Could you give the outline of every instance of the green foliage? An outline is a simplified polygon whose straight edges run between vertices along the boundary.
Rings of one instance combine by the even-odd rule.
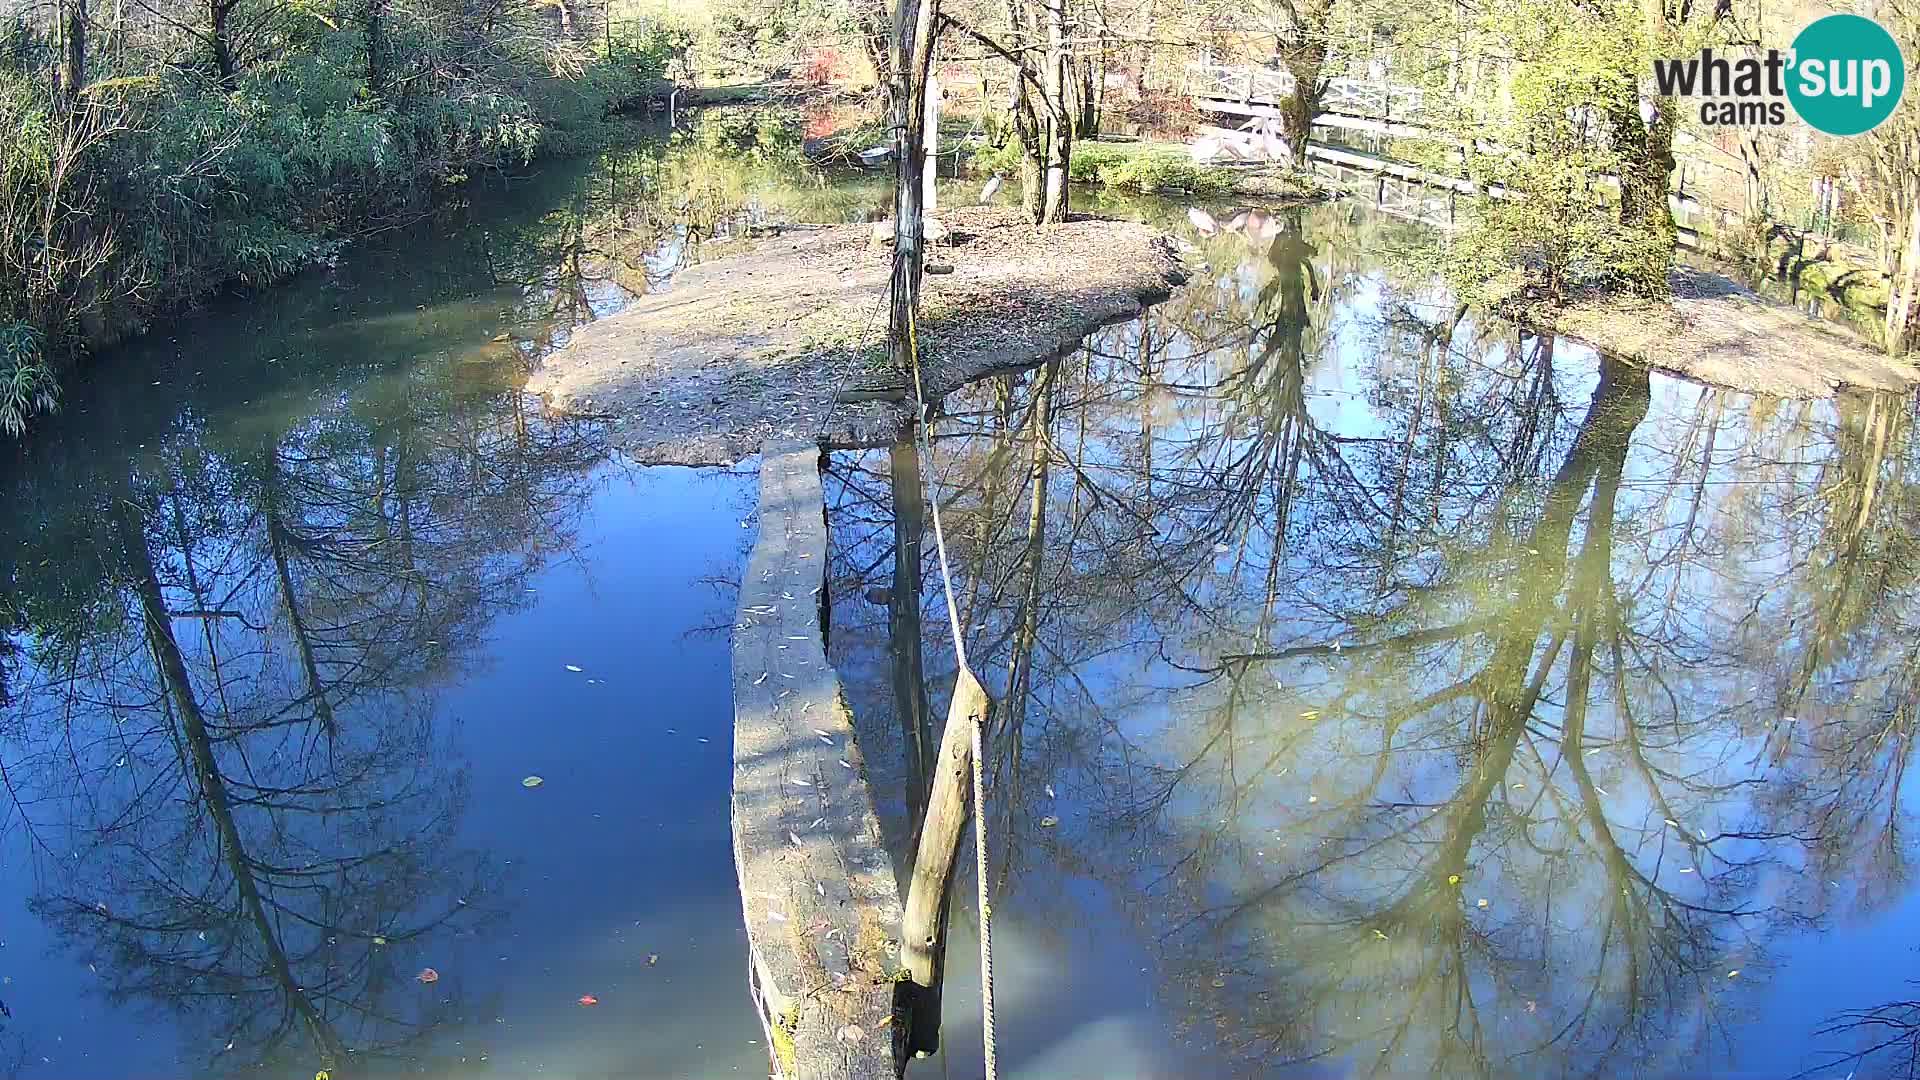
[[[1198,165],[1182,154],[1164,150],[1094,142],[1076,144],[1069,159],[1069,177],[1076,183],[1097,185],[1144,193],[1174,193],[1204,197],[1225,195],[1233,191],[1237,180],[1229,169]],[[1018,142],[1011,139],[1001,146],[982,146],[971,154],[968,168],[977,175],[1018,176],[1023,156]]]
[[[0,430],[13,432],[53,402],[55,373],[76,353],[158,313],[178,310],[225,286],[265,286],[332,257],[353,230],[389,217],[480,170],[521,166],[540,154],[588,149],[604,141],[611,112],[653,93],[689,39],[684,31],[631,19],[583,41],[552,32],[551,10],[526,3],[482,10],[393,0],[380,23],[381,86],[370,85],[370,29],[363,12],[319,1],[272,9],[271,29],[236,42],[242,62],[233,80],[220,80],[206,56],[126,50],[90,58],[88,87],[70,103],[53,89],[60,57],[44,38],[16,28],[0,36],[0,329]]]
[[[57,407],[58,385],[44,355],[41,336],[35,328],[24,323],[0,324],[0,431],[16,437],[24,431],[28,419],[35,414],[51,412]]]
[[[1184,155],[1163,151],[1143,151],[1097,144],[1079,146],[1070,158],[1069,176],[1076,181],[1149,193],[1178,193],[1205,196],[1225,195],[1234,189],[1235,179],[1229,170],[1196,164]]]
[[[1584,285],[1663,294],[1673,259],[1674,231],[1664,201],[1667,180],[1659,162],[1671,163],[1672,124],[1644,124],[1640,105],[1641,83],[1655,56],[1678,56],[1711,40],[1712,28],[1671,18],[1651,25],[1643,5],[1619,2],[1588,4],[1560,0],[1499,0],[1475,9],[1466,26],[1433,24],[1424,31],[1446,35],[1466,31],[1502,59],[1501,75],[1464,88],[1449,84],[1455,69],[1437,73],[1429,91],[1429,107],[1453,133],[1457,145],[1402,143],[1406,155],[1437,172],[1457,174],[1461,168],[1485,191],[1501,194],[1478,198],[1474,213],[1443,261],[1454,284],[1467,299],[1495,300],[1523,290],[1558,300]],[[1629,213],[1618,178],[1637,176],[1658,192],[1651,213]]]

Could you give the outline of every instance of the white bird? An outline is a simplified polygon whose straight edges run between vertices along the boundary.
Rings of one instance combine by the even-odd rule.
[[[1261,132],[1265,154],[1269,161],[1278,161],[1291,157],[1287,144],[1273,124],[1262,127]]]
[[[1223,140],[1216,136],[1207,136],[1195,141],[1191,147],[1191,154],[1196,163],[1205,163],[1211,161],[1220,154],[1223,148]]]
[[[986,184],[983,188],[980,195],[980,205],[990,205],[1001,186],[1003,177],[995,174]]]
[[[1212,215],[1205,211],[1196,207],[1190,207],[1187,212],[1188,219],[1195,229],[1203,235],[1214,235],[1219,229],[1218,224]]]

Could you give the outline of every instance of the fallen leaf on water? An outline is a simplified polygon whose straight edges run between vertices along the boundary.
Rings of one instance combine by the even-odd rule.
[[[834,741],[832,736],[824,730],[820,729],[815,729],[816,736],[826,745],[833,745]]]
[[[1229,553],[1232,549],[1228,544],[1222,543],[1216,543],[1213,548],[1214,552],[1218,554],[1224,554]]]
[[[1382,941],[1389,940],[1387,935],[1383,932],[1375,928],[1372,932],[1377,939]]]
[[[1049,784],[1045,786],[1045,793],[1048,799],[1052,799],[1056,797],[1053,785]]]
[[[657,965],[659,958],[658,954],[649,953],[647,958],[647,962],[649,966]]]
[[[1217,988],[1223,988],[1228,984],[1224,978],[1215,977],[1211,982],[1212,987]]]
[[[1041,818],[1039,823],[1042,827],[1051,828],[1057,826],[1060,820],[1057,816],[1049,815]]]
[[[1457,874],[1453,874],[1448,876],[1448,885],[1457,885],[1462,881],[1461,876]]]
[[[430,984],[438,981],[440,976],[436,969],[429,967],[424,968],[415,976],[416,980],[424,984]]]
[[[331,1080],[329,1071],[324,1069],[316,1071],[315,1080]]]
[[[1318,802],[1318,795],[1310,795],[1309,800],[1308,800],[1310,804],[1314,804]]]
[[[851,763],[844,758],[839,759],[839,764],[843,767],[849,769],[853,769],[854,767]]]
[[[841,1027],[836,1034],[838,1040],[851,1043],[856,1043],[862,1041],[866,1034],[862,1028],[852,1024]]]
[[[577,665],[569,664],[565,666],[566,670],[570,672],[579,673],[583,671],[583,668]]]
[[[599,1003],[598,998],[590,994],[583,994],[577,1000],[578,1004],[584,1007],[594,1006]]]
[[[1729,971],[1727,977],[1732,978],[1737,977],[1740,973],[1740,969],[1734,969]]]
[[[377,946],[384,946],[388,943],[386,938],[382,936],[375,936],[372,940],[373,944]]]
[[[1489,907],[1489,900],[1485,898],[1480,898],[1477,902],[1477,908],[1485,909]]]
[[[1537,1012],[1537,1002],[1530,1000],[1525,1003],[1526,1010],[1529,1014],[1533,1014]]]
[[[794,785],[811,788],[813,785],[810,781],[799,778],[795,778],[791,781]]]
[[[1694,872],[1693,868],[1690,867],[1680,868],[1679,873],[1684,874],[1690,874]]]
[[[544,783],[544,779],[537,775],[529,775],[521,781],[523,787],[531,789],[539,787]]]
[[[1300,719],[1310,721],[1317,720],[1321,715],[1320,710],[1305,710],[1300,715]]]

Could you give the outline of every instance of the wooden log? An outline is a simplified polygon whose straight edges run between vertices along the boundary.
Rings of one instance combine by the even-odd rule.
[[[909,886],[902,936],[902,963],[910,979],[925,991],[936,988],[945,951],[940,916],[955,866],[961,837],[969,815],[972,724],[986,718],[991,699],[976,678],[963,667],[958,677],[941,742],[928,805]]]
[[[898,996],[901,907],[894,867],[885,850],[864,765],[836,675],[825,656],[820,614],[826,559],[826,529],[817,444],[769,442],[762,451],[759,535],[743,580],[733,639],[735,721],[732,796],[733,843],[749,949],[750,983],[768,1040],[776,1077],[881,1080],[901,1074],[905,1056]]]

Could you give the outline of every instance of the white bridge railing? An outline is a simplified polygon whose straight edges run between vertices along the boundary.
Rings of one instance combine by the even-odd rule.
[[[1245,106],[1278,107],[1295,94],[1296,80],[1290,71],[1202,62],[1188,66],[1189,94],[1201,101],[1229,102]],[[1320,112],[1413,122],[1425,111],[1425,91],[1418,87],[1340,75],[1329,80],[1319,106]]]

